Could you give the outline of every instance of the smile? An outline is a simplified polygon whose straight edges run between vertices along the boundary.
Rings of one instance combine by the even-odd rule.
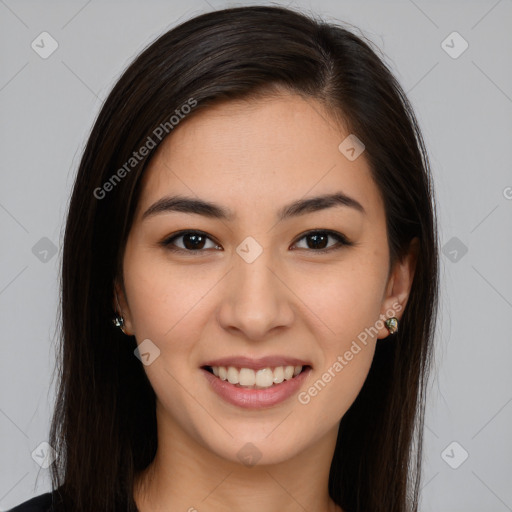
[[[275,406],[284,402],[303,388],[306,380],[312,372],[312,367],[307,364],[295,364],[302,362],[297,360],[288,360],[291,364],[276,365],[281,361],[274,361],[278,358],[269,358],[257,362],[241,358],[236,362],[231,359],[229,364],[225,361],[219,361],[208,365],[204,365],[200,369],[207,381],[210,389],[226,403],[246,409],[261,409]]]
[[[293,378],[300,374],[306,366],[299,365],[297,366],[287,365],[289,366],[268,367],[257,370],[250,368],[237,368],[233,366],[226,367],[224,366],[207,366],[204,368],[220,379],[236,386],[251,389],[265,389],[280,384]]]

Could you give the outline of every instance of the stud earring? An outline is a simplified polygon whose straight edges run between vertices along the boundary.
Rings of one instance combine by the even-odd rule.
[[[124,328],[123,330],[124,324],[124,318],[116,313],[112,321],[114,325],[114,326],[119,327],[124,333]]]
[[[385,324],[390,334],[395,334],[398,330],[398,319],[395,317],[391,317],[385,321]]]
[[[124,329],[124,320],[123,316],[117,313],[117,310],[112,320],[113,323],[115,327],[119,327],[124,334],[127,335],[127,334]],[[119,311],[121,311],[117,295],[117,291],[115,291],[116,301]]]

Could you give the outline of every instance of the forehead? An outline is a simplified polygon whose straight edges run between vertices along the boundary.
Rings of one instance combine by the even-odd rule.
[[[367,210],[383,208],[380,196],[363,153],[359,158],[351,161],[339,150],[339,145],[350,134],[334,120],[318,101],[291,94],[283,94],[244,101],[229,101],[206,108],[181,122],[161,144],[148,166],[142,181],[142,188],[137,211],[137,217],[154,202],[166,194],[180,194],[205,198],[211,201],[231,205],[233,210],[271,207],[276,209],[285,202],[307,196],[341,191],[356,198]]]

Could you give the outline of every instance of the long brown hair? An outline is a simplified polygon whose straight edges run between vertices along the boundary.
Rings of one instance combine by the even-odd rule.
[[[113,279],[122,277],[122,256],[140,191],[141,176],[164,136],[178,128],[185,111],[189,117],[217,102],[262,95],[276,87],[319,100],[364,143],[373,178],[384,198],[391,263],[403,256],[411,239],[418,236],[420,248],[412,287],[398,333],[378,344],[369,374],[359,395],[341,421],[329,479],[330,497],[348,512],[404,512],[417,511],[420,479],[425,392],[430,367],[438,298],[438,246],[433,187],[426,150],[413,111],[403,91],[371,43],[346,28],[282,7],[252,6],[215,11],[194,18],[166,32],[137,56],[115,85],[99,113],[82,156],[69,207],[64,240],[61,282],[61,340],[58,356],[59,385],[49,442],[59,455],[51,470],[53,487],[61,499],[54,509],[79,512],[136,511],[133,495],[134,476],[151,462],[157,449],[155,395],[140,362],[134,355],[135,337],[127,337],[112,325]],[[151,146],[145,155],[133,152]]]

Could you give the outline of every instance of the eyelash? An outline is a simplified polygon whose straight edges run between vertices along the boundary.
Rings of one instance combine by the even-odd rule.
[[[306,250],[321,254],[328,253],[334,250],[338,250],[344,247],[352,246],[355,244],[350,241],[342,234],[335,231],[323,229],[325,230],[318,229],[305,232],[294,243],[294,245],[306,237],[317,234],[325,234],[334,238],[337,239],[338,243],[330,247],[322,249],[304,249]],[[205,251],[207,249],[201,249],[191,250],[173,246],[173,241],[184,236],[184,235],[191,234],[203,236],[216,243],[207,233],[197,230],[184,230],[172,235],[159,243],[165,248],[173,252],[180,253],[198,254]]]

